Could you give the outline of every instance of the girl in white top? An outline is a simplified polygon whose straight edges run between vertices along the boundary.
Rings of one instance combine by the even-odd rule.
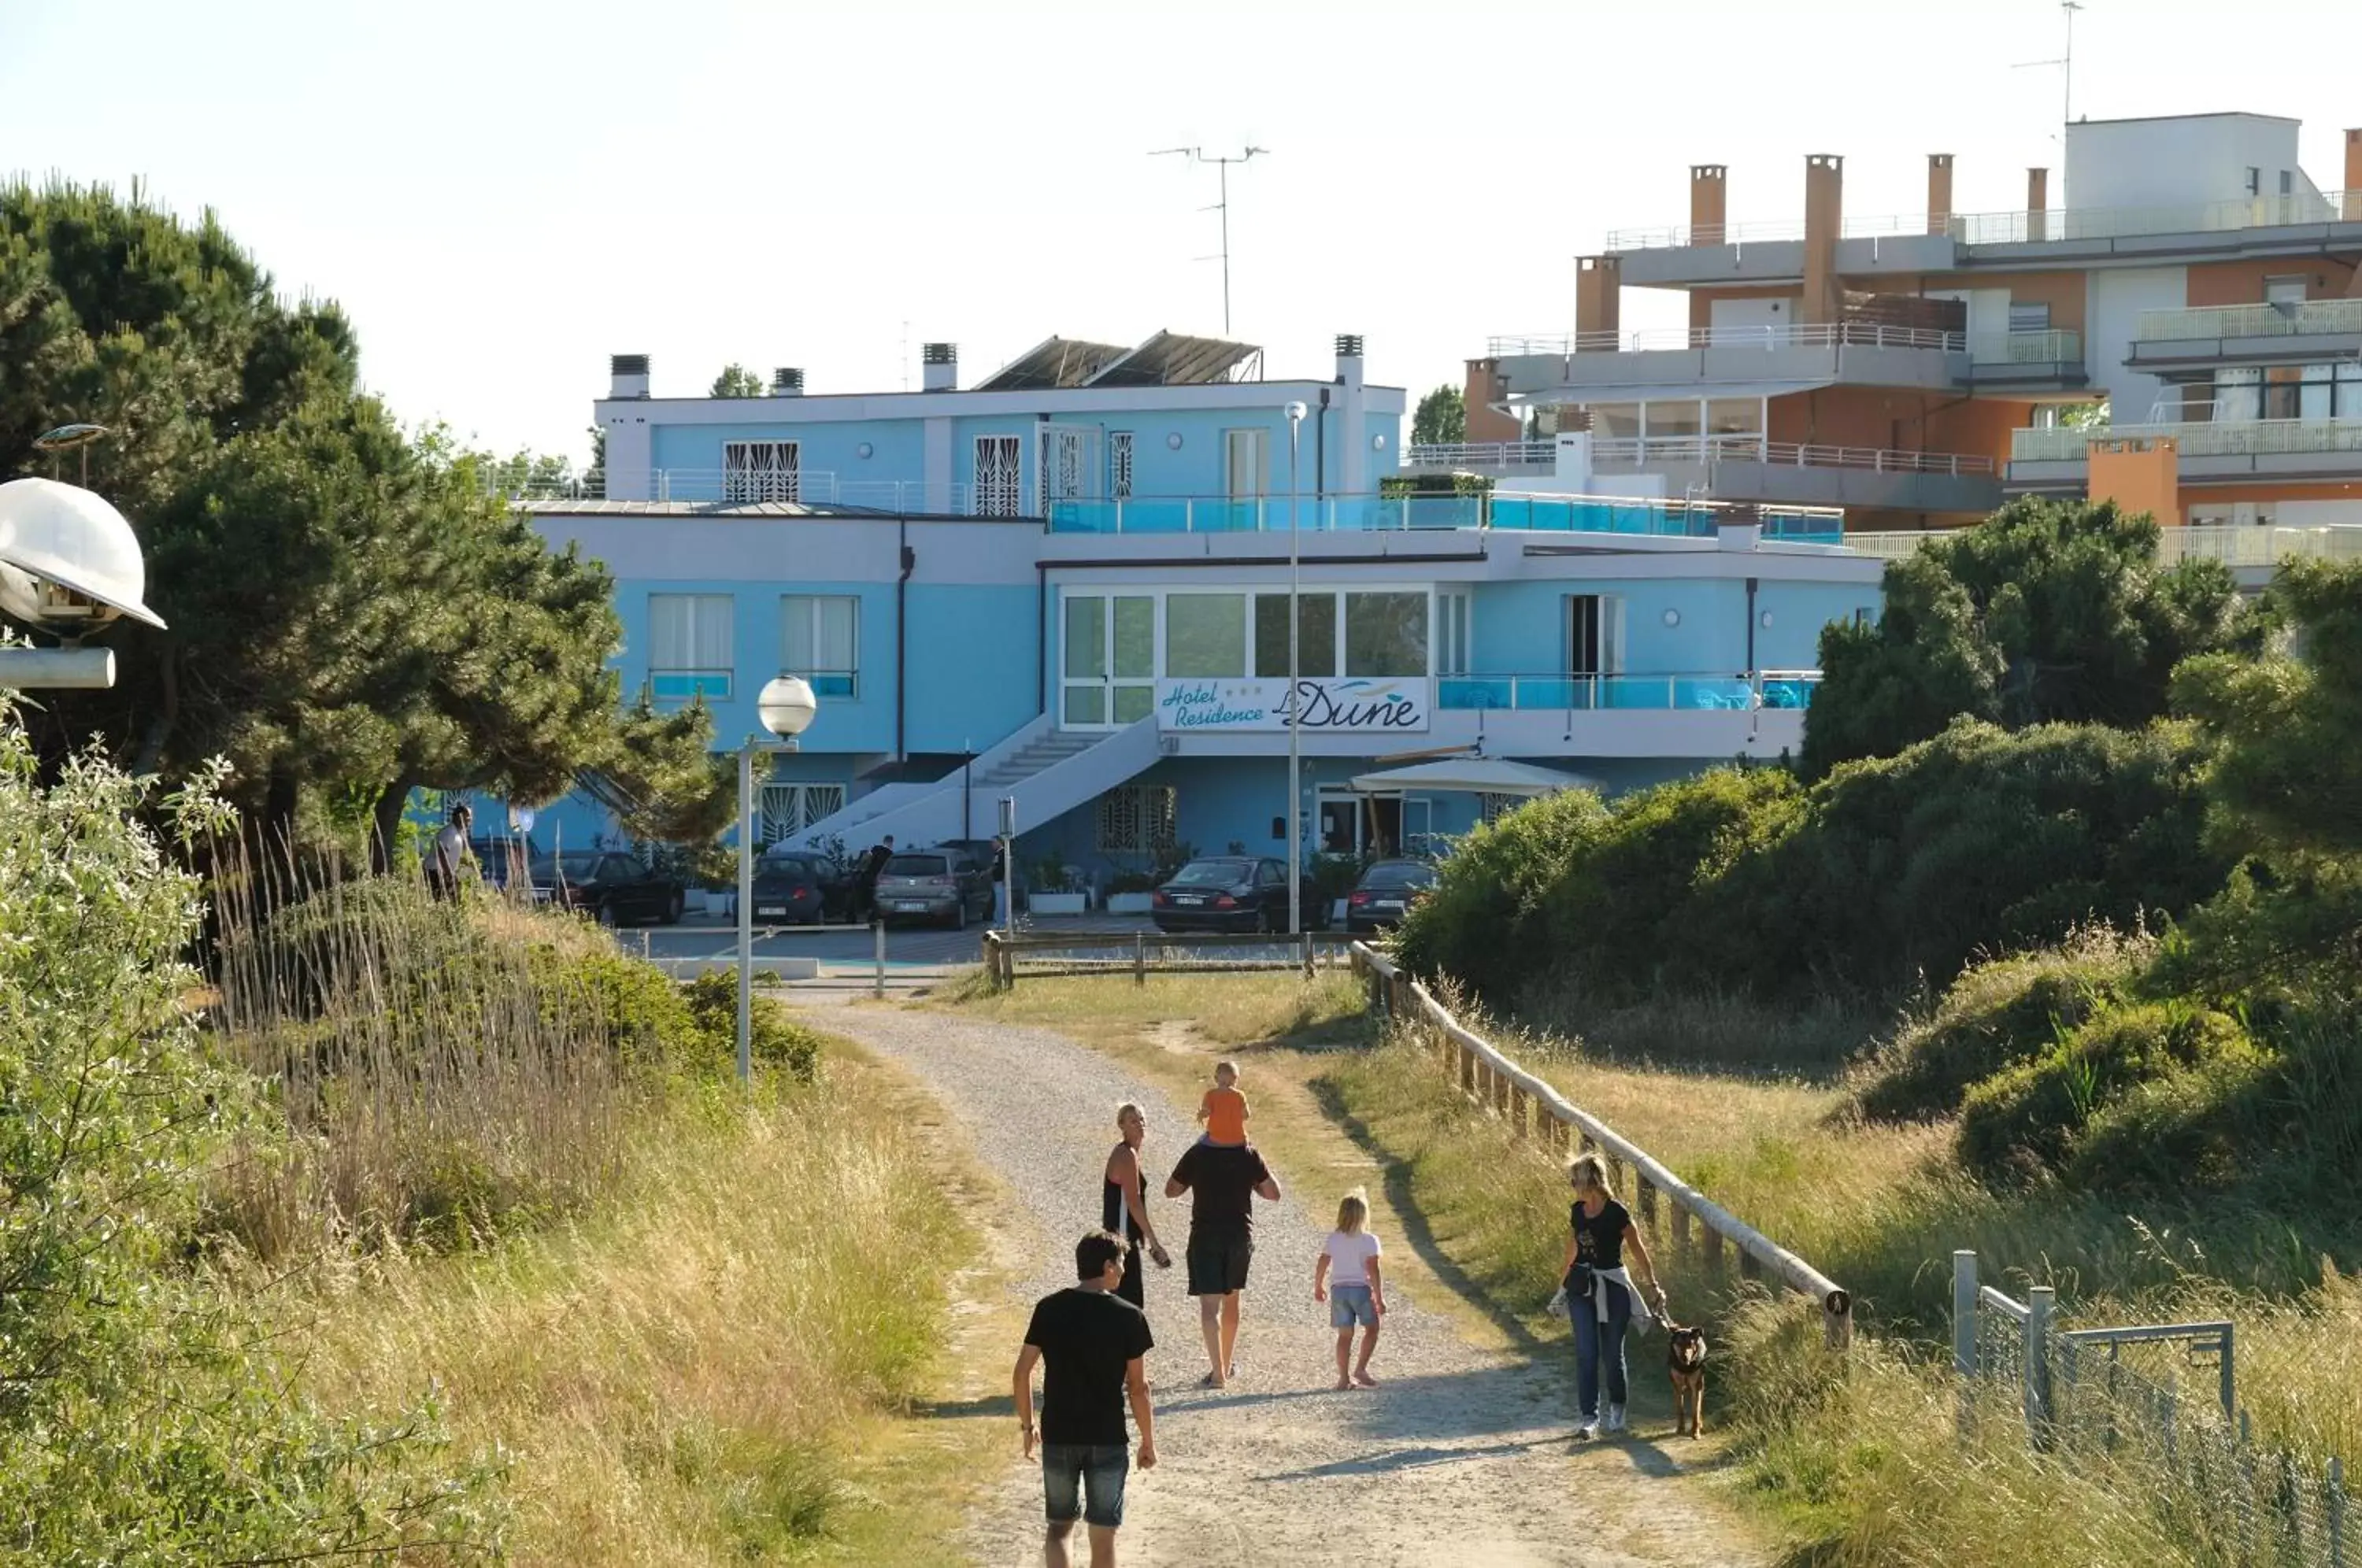
[[[1358,1188],[1341,1200],[1336,1229],[1325,1241],[1314,1274],[1314,1298],[1330,1302],[1331,1327],[1336,1330],[1335,1353],[1338,1390],[1378,1386],[1368,1370],[1385,1309],[1379,1260],[1381,1248],[1377,1238],[1367,1230],[1368,1208],[1364,1194]],[[1364,1331],[1357,1362],[1352,1358],[1353,1331],[1357,1322]]]

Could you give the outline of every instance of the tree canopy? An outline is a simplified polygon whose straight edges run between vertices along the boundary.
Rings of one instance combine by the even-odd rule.
[[[414,787],[485,790],[539,803],[587,775],[679,778],[702,770],[711,730],[701,710],[663,724],[628,723],[608,659],[621,637],[607,572],[571,549],[554,553],[505,498],[507,465],[459,452],[441,432],[408,433],[359,385],[357,335],[333,303],[280,300],[270,277],[206,215],[194,225],[101,188],[0,186],[0,478],[49,470],[31,438],[69,420],[99,423],[111,434],[89,451],[89,483],[131,519],[148,560],[149,597],[170,630],[124,624],[109,634],[119,665],[114,690],[52,694],[28,720],[43,755],[54,762],[92,737],[135,770],[182,779],[216,755],[232,765],[227,794],[265,834],[387,833]],[[712,811],[674,789],[647,794],[682,805],[681,824],[694,828]]]
[[[722,370],[711,386],[709,395],[715,398],[756,398],[765,395],[766,387],[758,374],[736,362],[732,362]]]
[[[1987,521],[1887,567],[1882,618],[1871,627],[1832,623],[1821,635],[1823,682],[1808,714],[1803,763],[1815,778],[1849,758],[1894,755],[1966,715],[2015,729],[2053,721],[2136,726],[2165,712],[2171,672],[2185,657],[2230,646],[2241,621],[2235,584],[2220,563],[2192,560],[2164,569],[2157,564],[2158,529],[2153,519],[2125,514],[2113,504],[2033,499],[2013,502]]]
[[[1417,444],[1456,444],[1466,440],[1466,413],[1463,392],[1459,389],[1447,384],[1439,386],[1420,399],[1414,412],[1411,440]]]

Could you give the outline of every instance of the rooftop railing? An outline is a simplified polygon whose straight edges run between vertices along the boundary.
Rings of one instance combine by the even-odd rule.
[[[2362,191],[2264,195],[2169,205],[2021,210],[1931,216],[1927,214],[1848,217],[1840,226],[1842,238],[1940,236],[1968,245],[2071,241],[2362,221]],[[1711,226],[1672,226],[1610,230],[1604,244],[1607,252],[1796,241],[1805,237],[1801,218]]]
[[[1496,337],[1488,339],[1487,354],[1496,358],[1627,352],[1675,351],[1712,348],[1762,348],[1850,347],[1911,348],[1962,352],[1970,348],[1964,334],[1856,321],[1834,323],[1773,324]]]
[[[1763,538],[1787,543],[1834,544],[1841,538],[1843,513],[1836,508],[1793,506],[1746,508],[1705,501],[1503,493],[1431,494],[1241,499],[1179,497],[1053,502],[1047,525],[1053,534],[1129,535],[1286,533],[1292,525],[1318,533],[1496,529],[1712,539],[1722,524],[1745,521],[1760,525]]]
[[[2328,334],[2362,334],[2362,297],[2254,304],[2142,311],[2135,341],[2150,342],[2270,337]]]
[[[2093,439],[2173,439],[2182,458],[2362,452],[2362,419],[2276,420],[2227,420],[2121,425],[2088,430],[2067,428],[2025,428],[2012,432],[2012,462],[2083,461]]]
[[[2284,526],[2269,525],[2196,525],[2161,527],[2157,559],[2167,566],[2189,559],[2215,560],[2231,567],[2269,567],[2298,558],[2345,561],[2362,559],[2362,525]],[[1857,553],[1888,560],[1905,559],[1929,544],[1960,536],[1967,529],[1928,531],[1856,533],[1847,536],[1846,545]]]
[[[1599,467],[1645,469],[1651,465],[1694,465],[1745,460],[1809,468],[1839,468],[1881,472],[1988,476],[1995,472],[1994,459],[1981,455],[1917,452],[1828,445],[1772,442],[1760,436],[1726,434],[1713,436],[1595,438],[1591,460]],[[1543,440],[1503,443],[1418,444],[1406,449],[1406,462],[1416,468],[1495,470],[1516,467],[1548,466],[1556,460],[1555,442]]]

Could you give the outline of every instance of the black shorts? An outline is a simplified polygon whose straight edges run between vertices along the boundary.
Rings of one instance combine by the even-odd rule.
[[[1244,1230],[1219,1230],[1210,1231],[1192,1230],[1187,1252],[1187,1293],[1193,1297],[1220,1296],[1242,1290],[1247,1285],[1253,1249],[1252,1232]]]

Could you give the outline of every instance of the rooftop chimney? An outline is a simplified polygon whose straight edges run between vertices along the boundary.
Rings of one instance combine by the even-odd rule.
[[[1948,233],[1948,223],[1952,209],[1953,183],[1953,155],[1948,153],[1930,153],[1928,157],[1926,210],[1927,234],[1940,236]]]
[[[1334,339],[1336,372],[1336,382],[1341,385],[1360,386],[1363,374],[1363,337],[1359,334],[1337,334]]]
[[[770,392],[773,397],[800,397],[804,389],[804,373],[800,368],[777,368],[774,371]]]
[[[1727,228],[1727,165],[1706,164],[1691,166],[1691,244],[1695,245],[1719,245],[1725,242]]]
[[[955,344],[945,342],[930,342],[922,345],[922,389],[930,392],[955,390],[957,386],[957,352]]]
[[[1496,358],[1467,359],[1464,393],[1465,439],[1473,444],[1518,440],[1521,428],[1516,416],[1503,412],[1496,405],[1506,403],[1510,390]]]
[[[2343,219],[2349,222],[2362,221],[2362,128],[2349,128],[2345,133]]]
[[[1616,348],[1620,330],[1620,261],[1611,255],[1577,258],[1576,325],[1578,339],[1597,333],[1593,345],[1605,349]]]
[[[1807,324],[1835,324],[1841,315],[1841,285],[1836,264],[1836,251],[1842,224],[1842,157],[1836,155],[1807,155],[1803,292],[1798,313],[1798,321]]]
[[[646,354],[623,354],[611,356],[611,399],[646,398],[650,396],[650,359]]]
[[[2047,168],[2029,168],[2028,172],[2025,238],[2030,241],[2041,241],[2047,237]]]

